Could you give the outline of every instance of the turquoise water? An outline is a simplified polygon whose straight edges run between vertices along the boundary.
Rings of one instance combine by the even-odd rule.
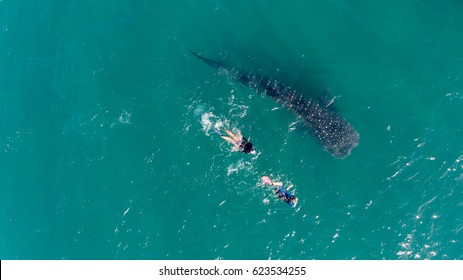
[[[20,1],[0,0],[0,193],[0,259],[463,259],[463,250],[463,52],[461,1],[288,1]],[[318,145],[298,118],[268,97],[264,97],[216,72],[192,56],[189,49],[239,68],[252,70],[287,83],[312,98],[335,98],[334,107],[360,132],[360,144],[346,159],[335,159]],[[211,126],[220,121],[249,137],[259,151],[256,157],[230,151],[230,147],[214,134]],[[300,202],[294,210],[275,198],[271,189],[258,184],[262,174],[293,185]]]

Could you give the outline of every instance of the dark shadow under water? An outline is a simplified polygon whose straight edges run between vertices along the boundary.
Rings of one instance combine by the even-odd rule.
[[[271,97],[286,108],[302,118],[314,137],[323,148],[337,158],[346,158],[359,143],[359,134],[334,108],[330,102],[323,104],[317,99],[308,98],[290,87],[274,79],[271,79],[257,73],[250,72],[227,66],[220,62],[203,57],[192,51],[189,51],[195,56],[210,66],[216,69],[222,74],[232,78],[249,87],[261,93]]]

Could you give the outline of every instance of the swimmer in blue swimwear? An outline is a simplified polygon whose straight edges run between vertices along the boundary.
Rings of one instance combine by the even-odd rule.
[[[245,138],[239,134],[236,135],[227,129],[225,127],[224,130],[227,135],[225,135],[221,134],[219,128],[215,126],[215,132],[220,135],[220,137],[233,145],[232,151],[238,151],[243,152],[247,154],[256,154],[256,152],[253,147],[253,144],[250,142]]]
[[[278,198],[279,198],[290,205],[290,206],[294,208],[297,204],[298,200],[299,199],[288,191],[294,186],[292,185],[291,185],[285,189],[283,187],[283,183],[281,182],[274,182],[267,176],[263,176],[261,179],[263,183],[277,187],[276,188],[276,194]]]

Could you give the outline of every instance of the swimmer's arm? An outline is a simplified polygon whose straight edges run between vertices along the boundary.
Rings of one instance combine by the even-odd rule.
[[[273,182],[273,184],[271,185],[276,186],[281,186],[284,184],[281,182]]]
[[[295,186],[291,184],[292,185],[290,185],[285,189],[288,190],[290,189]]]

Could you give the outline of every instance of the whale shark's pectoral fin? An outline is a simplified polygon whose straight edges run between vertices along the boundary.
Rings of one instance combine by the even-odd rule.
[[[330,93],[329,89],[326,89],[324,92],[323,96],[320,99],[320,104],[325,108],[327,108],[334,109],[333,106],[336,99],[340,97],[341,96],[332,96]]]

